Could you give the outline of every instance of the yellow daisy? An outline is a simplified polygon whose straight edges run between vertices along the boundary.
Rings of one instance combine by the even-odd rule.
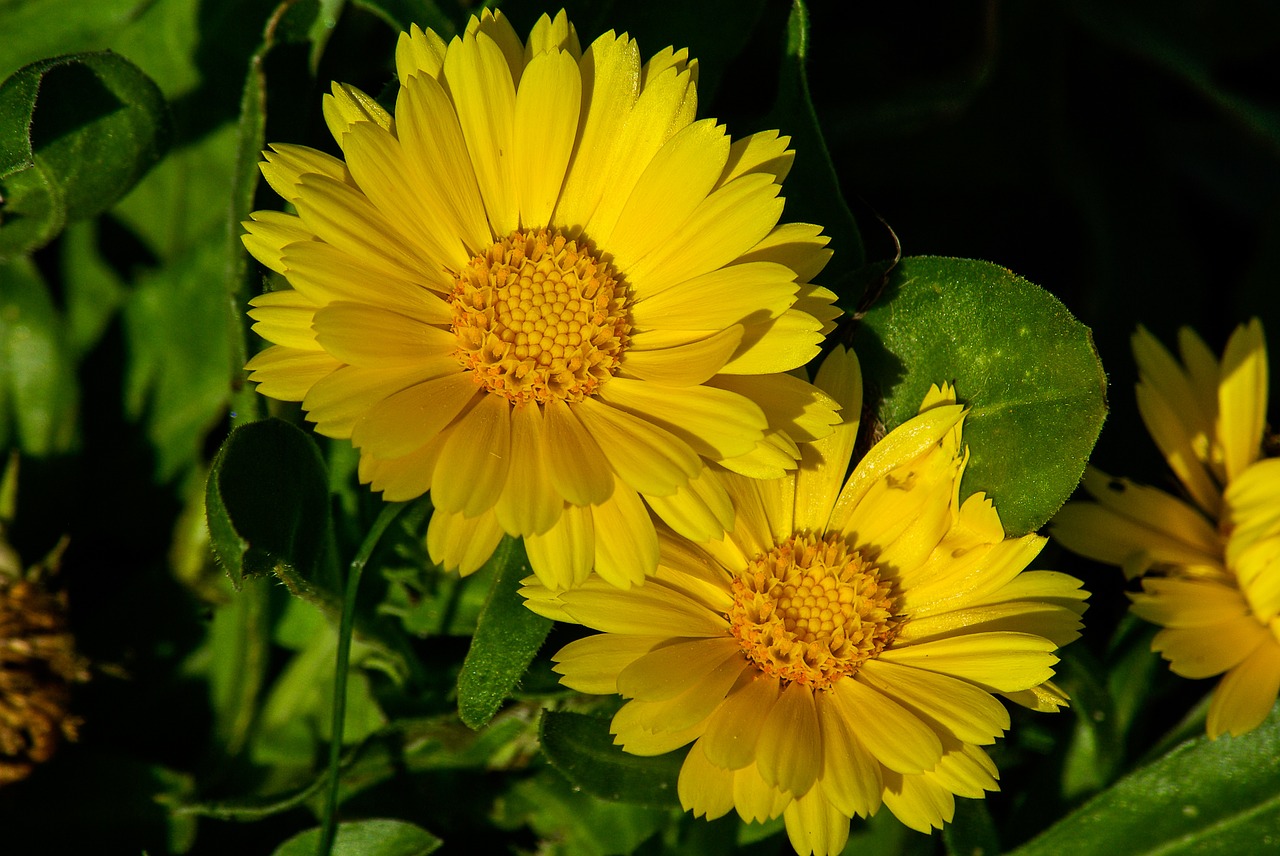
[[[1091,469],[1082,484],[1098,502],[1071,502],[1054,517],[1051,534],[1067,548],[1092,559],[1120,566],[1128,579],[1141,576],[1142,591],[1130,594],[1133,613],[1162,627],[1151,642],[1176,674],[1193,679],[1225,675],[1212,696],[1207,718],[1207,735],[1242,734],[1256,727],[1269,713],[1280,691],[1280,458],[1262,459],[1268,386],[1265,338],[1257,319],[1233,332],[1220,363],[1190,327],[1179,331],[1180,363],[1147,330],[1139,328],[1132,341],[1140,377],[1136,392],[1142,419],[1185,490],[1189,501]]]
[[[839,348],[824,362],[815,382],[842,404],[845,420],[832,435],[804,448],[801,469],[776,480],[752,481],[730,473],[716,475],[733,498],[737,521],[726,538],[696,545],[662,530],[659,571],[644,587],[622,592],[593,579],[573,591],[555,592],[526,579],[526,604],[537,613],[604,631],[566,645],[554,658],[563,683],[579,691],[627,697],[610,726],[623,750],[642,755],[666,753],[691,742],[678,782],[684,808],[713,819],[735,809],[747,822],[782,816],[798,853],[835,854],[845,846],[851,816],[874,814],[883,802],[908,826],[927,832],[952,818],[955,795],[977,798],[996,787],[997,770],[983,749],[1007,729],[1010,719],[996,692],[1035,709],[1054,710],[1066,700],[1051,684],[1056,649],[1077,637],[1086,594],[1071,576],[1047,571],[1021,572],[1046,541],[1037,535],[1006,539],[996,509],[981,493],[960,502],[957,492],[968,454],[960,439],[965,412],[949,386],[932,388],[919,413],[871,449],[846,479],[858,426],[862,382],[854,353]]]
[[[250,253],[293,286],[252,300],[256,331],[273,344],[247,365],[262,394],[300,403],[320,434],[351,440],[360,451],[359,477],[392,501],[431,493],[435,509],[427,540],[433,559],[466,573],[482,565],[504,533],[523,537],[535,571],[553,588],[579,583],[592,568],[618,586],[640,582],[657,564],[658,546],[649,508],[688,537],[716,538],[733,519],[727,494],[704,470],[709,461],[752,477],[775,477],[796,465],[799,444],[826,435],[837,420],[833,401],[786,372],[814,357],[836,314],[833,292],[810,283],[830,255],[819,226],[781,222],[780,184],[792,161],[787,138],[768,131],[733,142],[714,120],[695,121],[697,64],[685,50],[664,49],[642,64],[636,42],[611,30],[583,51],[567,16],[541,17],[524,44],[501,13],[486,10],[450,43],[415,27],[401,36],[395,55],[400,85],[393,115],[355,87],[335,84],[323,112],[346,160],[295,145],[273,145],[260,168],[270,184],[298,213],[255,212],[243,240]]]

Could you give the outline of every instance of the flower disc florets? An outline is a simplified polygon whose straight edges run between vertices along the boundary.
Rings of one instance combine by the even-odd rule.
[[[515,404],[553,400],[579,401],[612,376],[630,336],[626,290],[610,265],[556,230],[543,229],[535,231],[515,231],[475,258],[459,275],[452,297],[453,327],[459,344],[455,354],[485,390],[505,396]]]
[[[895,603],[891,585],[880,577],[877,567],[849,548],[840,536],[796,535],[756,559],[732,581],[733,605],[728,615],[732,632],[748,658],[768,675],[824,689],[840,678],[854,673],[863,662],[878,655],[893,639],[899,622],[894,618]]]

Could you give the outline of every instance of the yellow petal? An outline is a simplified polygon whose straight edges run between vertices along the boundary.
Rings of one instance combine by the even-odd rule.
[[[709,761],[701,748],[703,740],[699,739],[690,749],[681,768],[678,780],[678,793],[682,806],[696,817],[705,817],[710,820],[726,815],[734,807],[733,784],[734,777],[731,771],[718,767]]]
[[[663,701],[681,694],[691,686],[704,680],[730,657],[741,652],[736,639],[713,637],[678,641],[658,647],[635,659],[617,674],[617,692],[625,697],[648,701]]]
[[[847,817],[856,815],[869,816],[875,813],[881,803],[882,769],[879,763],[867,750],[852,730],[852,724],[846,720],[828,692],[816,698],[823,739],[823,770],[819,783],[829,802]]]
[[[422,74],[438,79],[442,71],[447,47],[443,39],[431,29],[424,31],[416,24],[411,24],[408,32],[402,32],[398,39],[395,53],[397,73],[403,87],[405,80],[414,75]]]
[[[736,140],[732,145],[727,162],[717,184],[724,184],[740,176],[752,173],[763,173],[772,176],[778,183],[782,183],[789,172],[794,160],[794,151],[789,149],[790,137],[782,136],[775,130],[767,130]]]
[[[985,632],[929,641],[885,650],[880,656],[885,661],[945,674],[1004,692],[1016,692],[1044,682],[1053,676],[1053,665],[1059,660],[1052,652],[1058,647],[1051,641],[1033,634],[1008,632]]]
[[[814,788],[805,795],[794,800],[785,808],[784,815],[789,842],[798,854],[813,854],[817,856],[837,856],[843,852],[849,836],[849,818],[829,803],[820,789]]]
[[[631,309],[633,321],[639,329],[653,327],[677,330],[705,330],[720,329],[739,322],[757,324],[778,317],[792,305],[797,287],[790,269],[770,261],[732,265],[694,277],[679,285],[650,296],[641,288],[637,288],[636,301]]]
[[[414,279],[423,269],[423,260],[411,250],[409,243],[365,195],[355,188],[325,176],[305,175],[300,180],[300,195],[295,204],[305,225],[323,240],[334,245],[373,270],[384,272],[401,279]]]
[[[507,482],[495,507],[495,512],[500,523],[506,531],[525,536],[546,532],[559,518],[564,506],[563,500],[553,487],[548,470],[548,461],[545,449],[542,410],[535,404],[512,407],[512,419],[510,469]]]
[[[623,272],[647,295],[653,295],[698,276],[715,270],[735,260],[758,242],[773,228],[782,212],[782,200],[777,197],[779,188],[768,176],[750,175],[734,181],[710,194],[676,230],[677,238],[657,248]]]
[[[606,184],[607,173],[621,136],[621,130],[631,112],[639,93],[640,66],[638,48],[626,35],[618,36],[611,30],[595,40],[584,53],[579,64],[583,83],[582,127],[562,193],[553,220],[566,228],[580,228],[587,222],[604,193],[611,188]]]
[[[761,775],[766,782],[795,796],[807,793],[813,785],[821,771],[822,757],[822,737],[812,688],[793,681],[785,687],[763,723],[756,748],[756,762]]]
[[[649,420],[684,440],[698,453],[714,460],[745,453],[761,438],[767,423],[763,413],[756,404],[737,394],[705,386],[687,387],[666,387],[646,382],[619,377],[615,377],[599,388],[598,396],[606,402]]]
[[[424,379],[418,366],[411,364],[376,368],[343,366],[315,383],[303,400],[303,408],[310,420],[316,423],[316,430],[323,435],[338,438],[349,438],[356,422],[380,401]]]
[[[707,467],[703,467],[699,475],[680,487],[672,494],[661,496],[645,495],[646,502],[665,524],[682,537],[698,542],[710,541],[720,538],[726,530],[733,525],[734,513],[731,501],[722,484]]]
[[[545,443],[548,456],[548,467],[553,487],[569,502],[576,505],[588,505],[602,502],[610,496],[615,488],[611,470],[599,446],[586,430],[571,408],[561,400],[554,399],[544,406]]]
[[[319,151],[303,146],[284,144],[271,144],[270,150],[263,152],[264,160],[258,165],[263,176],[274,191],[286,201],[295,202],[299,197],[299,187],[301,176],[309,174],[323,175],[345,183],[350,183],[351,179],[344,161]]]
[[[251,220],[240,223],[246,231],[240,238],[247,251],[263,265],[277,273],[284,274],[285,269],[282,257],[285,248],[294,243],[305,242],[322,246],[297,216],[273,211],[258,211],[250,213]]]
[[[701,750],[712,763],[721,768],[736,770],[754,762],[761,732],[768,717],[779,697],[779,681],[752,670],[727,697],[708,720],[706,730],[700,741]]]
[[[1170,668],[1174,673],[1187,678],[1205,678],[1220,674],[1237,666],[1261,645],[1274,644],[1275,639],[1268,629],[1249,616],[1209,626],[1189,628],[1165,628],[1152,639],[1152,650],[1159,652],[1170,664]]]
[[[342,365],[323,351],[289,348],[277,345],[266,348],[251,359],[245,368],[251,372],[249,380],[257,384],[261,394],[284,401],[302,401],[314,384],[331,374]]]
[[[371,407],[355,424],[352,433],[353,444],[380,458],[395,458],[415,450],[450,423],[479,394],[479,389],[467,374],[457,373],[427,380],[390,395]]]
[[[627,376],[669,386],[690,386],[704,383],[720,371],[738,347],[743,331],[740,325],[733,325],[721,331],[700,336],[694,340],[663,347],[650,347],[649,342],[655,338],[644,333],[634,335],[621,363],[621,371]]]
[[[934,767],[942,753],[942,744],[934,730],[901,705],[859,680],[855,677],[837,681],[828,697],[829,702],[835,705],[835,712],[842,717],[850,732],[858,737],[863,746],[887,769],[899,772],[919,772]]]
[[[347,163],[361,190],[377,208],[413,246],[415,256],[421,260],[418,267],[435,283],[449,283],[449,277],[443,273],[444,269],[458,270],[465,265],[469,257],[460,240],[458,225],[452,218],[445,216],[428,183],[416,180],[416,174],[410,167],[400,142],[388,132],[370,123],[361,123],[348,131]]]
[[[1280,691],[1280,646],[1273,638],[1258,646],[1251,655],[1227,673],[1213,693],[1206,724],[1208,736],[1214,740],[1223,733],[1239,736],[1257,727],[1269,714]]]
[[[778,225],[740,257],[740,262],[771,261],[783,264],[796,272],[796,282],[808,283],[821,272],[832,255],[832,251],[826,248],[831,239],[824,235],[820,226],[802,223],[784,223]],[[828,303],[835,299],[835,295],[827,291],[830,296]]]
[[[1265,340],[1261,324],[1256,318],[1235,330],[1228,343],[1221,362],[1217,435],[1222,445],[1226,478],[1229,483],[1259,458],[1263,430],[1265,426],[1268,383],[1268,371]]]
[[[292,243],[281,252],[281,264],[286,270],[289,281],[300,292],[322,306],[337,301],[361,303],[398,313],[426,324],[444,325],[453,322],[452,308],[428,288],[442,289],[443,280],[430,281],[425,277],[418,283],[370,270],[342,251],[328,244],[318,241]]]
[[[546,51],[566,51],[576,60],[581,58],[582,52],[576,31],[573,25],[568,19],[566,12],[562,9],[552,19],[546,12],[535,22],[525,47],[525,59],[526,65],[535,57]]]
[[[462,367],[451,353],[457,346],[457,340],[452,332],[379,307],[344,301],[331,303],[315,312],[314,326],[316,339],[330,354],[348,364],[374,368],[412,364],[419,365],[423,378],[448,374],[463,374]]]
[[[1147,577],[1142,580],[1143,591],[1130,594],[1133,613],[1146,620],[1164,627],[1181,628],[1206,627],[1231,621],[1249,615],[1249,606],[1240,591],[1233,587],[1216,581]]]
[[[585,581],[590,572],[595,552],[593,521],[589,508],[566,504],[556,522],[545,532],[525,535],[524,541],[531,568],[544,585],[553,590],[566,589]],[[567,620],[567,618],[557,616],[557,620]]]
[[[602,581],[589,581],[584,585],[560,595],[565,613],[576,622],[604,632],[640,635],[661,635],[677,637],[720,637],[728,634],[728,621],[683,593],[661,586],[649,584],[623,592]]]
[[[852,350],[838,345],[824,361],[815,379],[815,385],[829,395],[839,408],[838,423],[832,432],[802,447],[802,458],[795,477],[795,524],[797,528],[820,532],[826,531],[829,517],[848,470],[859,427],[862,401],[862,388],[860,368],[856,355]]]
[[[513,150],[515,103],[516,95],[510,66],[498,44],[485,33],[466,34],[451,44],[445,59],[445,73],[489,220],[494,234],[504,237],[519,226],[519,213],[515,185]]]
[[[640,176],[608,238],[608,246],[619,269],[625,272],[629,266],[660,246],[676,238],[676,230],[694,211],[713,188],[730,149],[727,131],[712,120],[701,120],[681,129],[658,150]],[[645,326],[646,322],[637,320],[638,326]]]
[[[511,404],[499,395],[480,395],[478,402],[458,420],[457,427],[444,447],[433,478],[432,500],[437,509],[473,517],[492,508],[497,502],[510,471],[511,427]]]
[[[333,82],[332,87],[332,94],[324,96],[322,103],[322,112],[331,134],[340,147],[344,147],[347,133],[355,124],[370,123],[390,131],[394,126],[394,121],[391,115],[370,96],[354,86]]]
[[[503,537],[503,533],[492,512],[472,518],[466,518],[459,514],[450,514],[437,509],[433,514],[428,526],[427,541],[428,550],[433,560],[441,564],[447,570],[455,569],[463,576],[469,575],[480,568],[490,557]]]
[[[955,802],[953,794],[926,774],[903,775],[886,772],[883,803],[890,809],[898,820],[911,829],[927,834],[936,828],[941,828],[954,817]]]
[[[521,226],[528,229],[548,226],[560,194],[578,128],[582,86],[581,73],[573,56],[566,52],[545,52],[531,60],[521,80],[515,103],[514,150],[516,188],[519,196]]]
[[[248,314],[256,321],[252,328],[258,335],[272,343],[296,349],[314,351],[320,350],[312,325],[317,305],[292,288],[260,295],[250,300],[251,309]]]
[[[645,494],[670,495],[701,471],[700,458],[689,445],[667,431],[652,424],[641,418],[588,397],[570,407],[588,432],[596,441],[613,470],[624,483]]]
[[[455,225],[446,233],[458,237],[468,254],[478,254],[488,249],[493,240],[479,187],[453,103],[440,83],[431,76],[417,75],[404,80],[397,98],[398,135],[405,154],[405,161],[423,195],[424,203],[440,217]]]
[[[792,800],[792,796],[770,785],[763,780],[755,764],[734,771],[733,791],[735,807],[740,817],[746,822],[762,822],[779,816]]]
[[[612,495],[605,502],[590,507],[597,536],[595,540],[594,569],[599,576],[613,585],[623,588],[642,584],[646,576],[653,573],[657,565],[659,554],[658,543],[652,520],[635,490],[623,484],[616,484]]]
[[[596,634],[571,642],[560,649],[552,658],[556,664],[552,670],[562,676],[560,682],[565,686],[582,692],[596,694],[613,694],[619,692],[617,682],[619,673],[663,642],[663,637],[610,634]]]
[[[381,492],[385,501],[407,501],[418,497],[430,490],[435,469],[442,450],[453,430],[446,429],[425,442],[420,448],[403,456],[390,459],[379,459],[367,454],[361,454],[358,469],[360,480],[369,484],[372,490]]]
[[[613,718],[610,729],[624,750],[637,754],[661,754],[701,736],[705,720],[723,700],[746,666],[739,651],[722,660],[704,679],[684,688],[680,694],[670,698],[653,702],[634,700],[625,704]],[[659,749],[657,745],[644,741],[646,748],[638,751],[638,745],[646,736],[668,735],[673,741],[666,749]],[[696,730],[697,734],[689,735],[689,730]]]
[[[499,48],[507,64],[509,73],[516,85],[520,84],[524,62],[524,46],[508,19],[500,9],[483,8],[478,16],[474,15],[469,19],[464,32],[468,35],[482,33],[491,39]]]
[[[1005,708],[988,693],[966,682],[940,674],[923,671],[884,660],[870,660],[863,664],[860,674],[863,680],[889,697],[922,714],[939,724],[960,740],[976,744],[990,744],[1010,727],[1009,715]]]

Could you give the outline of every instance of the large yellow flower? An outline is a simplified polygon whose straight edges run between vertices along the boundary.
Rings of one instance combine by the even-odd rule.
[[[1083,486],[1098,502],[1071,502],[1057,514],[1051,532],[1065,547],[1092,559],[1118,565],[1130,579],[1141,575],[1142,592],[1131,593],[1133,613],[1164,628],[1156,634],[1151,646],[1170,662],[1172,672],[1191,679],[1225,675],[1213,695],[1207,717],[1207,735],[1240,734],[1255,728],[1269,713],[1280,690],[1280,459],[1262,459],[1267,399],[1267,357],[1262,326],[1257,320],[1234,331],[1220,363],[1191,328],[1179,331],[1181,365],[1147,330],[1140,328],[1132,342],[1141,377],[1136,392],[1143,421],[1183,486],[1191,502],[1093,470],[1088,471]]]
[[[628,697],[610,726],[624,750],[638,754],[661,754],[692,742],[679,777],[679,795],[685,808],[714,819],[735,808],[744,820],[759,821],[782,814],[793,845],[799,853],[837,854],[845,845],[851,816],[873,814],[883,803],[915,830],[928,831],[953,817],[955,795],[979,797],[996,787],[997,770],[983,749],[1006,730],[1011,720],[994,692],[1036,709],[1055,709],[1066,701],[1050,684],[1056,648],[1077,637],[1086,594],[1071,576],[1045,571],[1021,572],[1045,542],[1036,534],[1006,540],[997,512],[981,493],[960,502],[957,491],[968,454],[960,442],[964,413],[950,387],[933,387],[918,416],[893,431],[863,458],[845,481],[858,426],[861,385],[856,358],[839,348],[823,365],[816,382],[844,405],[845,421],[832,435],[804,448],[801,469],[780,479],[754,482],[726,472],[720,478],[736,504],[736,525],[724,539],[695,545],[663,531],[660,570],[644,587],[623,592],[596,581],[560,594],[526,579],[526,605],[540,614],[604,631],[566,645],[555,657],[564,684],[581,691]]]
[[[400,86],[393,116],[353,86],[335,85],[323,112],[346,161],[300,146],[276,145],[266,154],[262,174],[297,213],[255,212],[243,241],[256,258],[293,286],[253,299],[255,330],[274,344],[250,361],[251,377],[266,396],[299,402],[322,435],[350,439],[361,450],[359,476],[392,501],[431,491],[435,508],[427,543],[434,559],[468,573],[484,562],[505,532],[524,537],[534,569],[550,586],[563,587],[583,580],[592,567],[615,585],[638,583],[657,563],[658,545],[648,508],[689,537],[716,538],[733,519],[727,495],[705,472],[709,460],[752,477],[774,477],[795,466],[799,444],[826,434],[837,420],[833,401],[786,372],[813,358],[836,313],[833,292],[809,283],[830,256],[818,226],[780,222],[780,183],[792,161],[787,139],[771,131],[731,142],[723,125],[695,119],[697,63],[683,50],[664,49],[642,66],[634,40],[608,32],[583,51],[565,14],[540,19],[523,45],[504,16],[487,10],[448,45],[432,31],[402,33],[396,55]]]

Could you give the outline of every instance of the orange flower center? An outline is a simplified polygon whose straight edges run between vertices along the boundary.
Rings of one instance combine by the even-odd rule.
[[[889,583],[881,579],[877,568],[833,534],[823,538],[798,534],[757,558],[732,580],[733,605],[728,614],[731,630],[747,657],[767,675],[824,689],[842,677],[854,674],[863,662],[878,655],[895,637],[899,623],[894,614],[896,603]]]
[[[543,229],[535,231],[515,231],[476,257],[458,274],[452,298],[453,328],[459,345],[453,353],[481,386],[518,404],[559,400],[578,401],[591,394],[614,374],[631,333],[626,288],[610,264],[556,230]]]

